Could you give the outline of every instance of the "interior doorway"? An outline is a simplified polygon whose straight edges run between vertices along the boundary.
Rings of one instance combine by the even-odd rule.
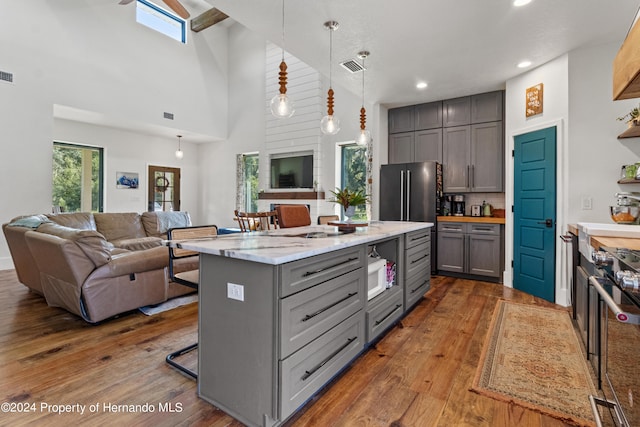
[[[555,303],[556,289],[556,208],[557,202],[556,175],[557,153],[557,128],[555,126],[516,136],[514,140],[514,159],[513,264],[513,287]]]
[[[159,211],[180,211],[180,169],[169,167],[148,165],[148,212]]]

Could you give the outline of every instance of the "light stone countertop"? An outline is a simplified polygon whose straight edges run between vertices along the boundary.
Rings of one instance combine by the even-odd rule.
[[[406,233],[434,227],[431,222],[369,221],[369,226],[357,228],[356,232],[345,234],[339,234],[336,226],[322,225],[280,229],[263,232],[239,233],[220,235],[216,239],[173,241],[168,243],[185,249],[192,250],[202,253],[276,265],[298,260],[304,258],[400,235]],[[310,236],[321,236],[316,238],[303,237],[310,233],[317,233]]]

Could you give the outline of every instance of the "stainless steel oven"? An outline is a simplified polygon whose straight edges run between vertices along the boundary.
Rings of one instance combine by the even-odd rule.
[[[590,400],[598,426],[605,425],[612,425],[624,427],[640,426],[640,252],[617,248],[603,248],[604,251],[594,253],[594,259],[600,268],[601,276],[590,276],[589,283],[597,292],[600,302],[599,328],[600,332],[602,375],[601,388],[603,397],[590,396]]]

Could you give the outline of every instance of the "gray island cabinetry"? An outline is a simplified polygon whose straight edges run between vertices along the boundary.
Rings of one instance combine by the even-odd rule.
[[[208,241],[180,242],[183,248],[200,251],[198,391],[200,397],[249,426],[276,426],[282,423],[404,315],[407,309],[416,303],[429,288],[430,268],[429,243],[431,223],[389,222],[374,222],[352,234],[337,235],[334,226],[315,226],[224,236]],[[367,299],[368,259],[373,246],[380,257],[396,265],[395,283],[371,299]]]

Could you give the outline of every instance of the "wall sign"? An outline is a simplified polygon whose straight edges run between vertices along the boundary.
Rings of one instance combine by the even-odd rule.
[[[526,89],[526,117],[534,116],[543,112],[543,85],[544,84],[540,83],[536,85]]]

